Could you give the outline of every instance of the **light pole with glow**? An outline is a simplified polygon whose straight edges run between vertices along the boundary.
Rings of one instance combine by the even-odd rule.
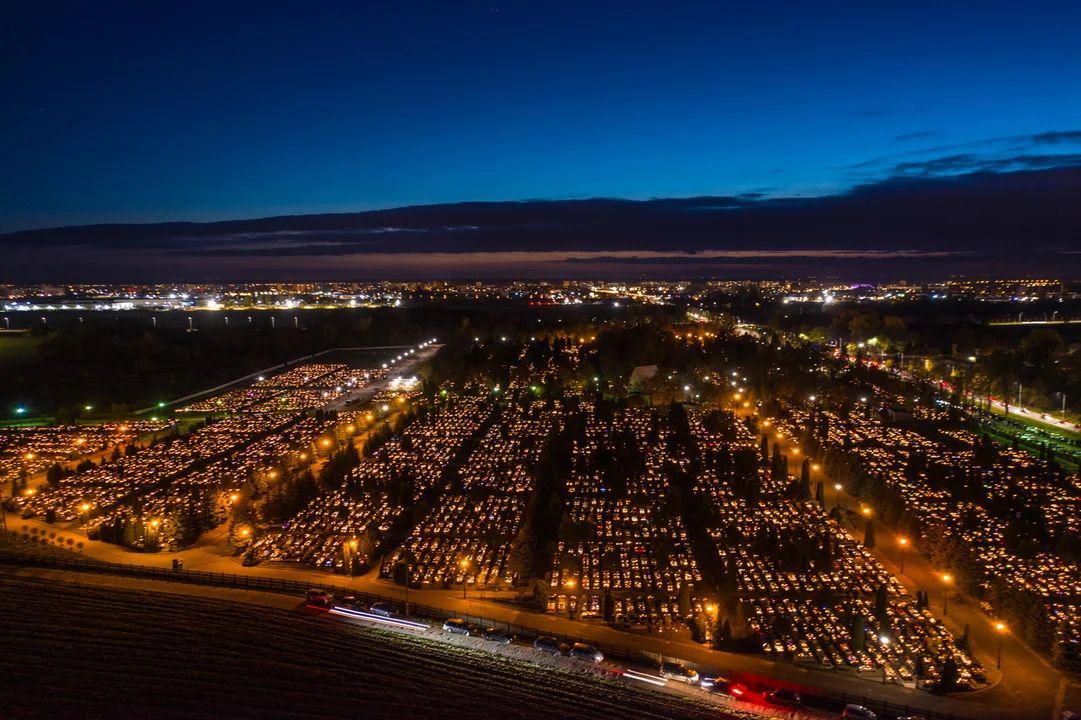
[[[944,616],[948,615],[948,590],[949,592],[948,584],[951,582],[952,578],[949,574],[942,575],[942,579],[946,586],[944,589],[944,610],[943,612]]]
[[[908,542],[907,538],[899,538],[898,542],[901,548],[901,555],[900,574],[904,576],[905,558],[905,553]]]
[[[881,635],[879,638],[880,643],[883,647],[884,659],[882,670],[882,684],[885,685],[887,681],[887,676],[886,672],[888,663],[885,660],[885,652],[890,643],[890,638],[886,635]]]
[[[1002,645],[1002,638],[1006,630],[1005,624],[1001,622],[997,622],[994,627],[998,633],[997,663],[997,669],[1001,671]]]

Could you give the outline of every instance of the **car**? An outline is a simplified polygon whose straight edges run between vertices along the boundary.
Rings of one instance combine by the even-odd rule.
[[[514,635],[507,631],[495,627],[491,627],[482,631],[481,635],[484,640],[500,642],[506,644],[510,644],[514,639]]]
[[[689,684],[694,684],[698,683],[700,679],[697,671],[687,668],[681,664],[673,662],[666,662],[661,665],[660,672],[661,677]]]
[[[334,596],[324,590],[317,590],[313,589],[307,591],[306,601],[309,606],[320,608],[329,609],[334,605]]]
[[[393,605],[388,602],[375,602],[370,607],[369,612],[376,615],[387,618],[395,617],[397,614]]]
[[[582,643],[575,643],[570,650],[570,656],[580,660],[595,663],[603,662],[604,656],[598,649],[591,645],[587,645]]]
[[[737,699],[745,697],[747,692],[747,688],[739,683],[735,682],[723,677],[706,676],[701,678],[700,687],[728,698]]]
[[[534,643],[534,648],[551,654],[564,655],[568,654],[570,650],[569,646],[559,641],[555,638],[551,636],[539,636]]]
[[[448,632],[455,634],[459,634],[467,636],[475,636],[481,633],[478,627],[464,620],[457,618],[453,618],[445,621],[443,625],[443,629]]]
[[[877,714],[870,710],[860,705],[852,704],[848,704],[844,709],[841,716],[843,720],[877,720]]]
[[[336,603],[336,606],[344,609],[365,612],[367,611],[368,607],[355,596],[346,596]]]
[[[766,694],[765,698],[767,702],[776,705],[790,707],[798,707],[802,705],[802,698],[798,692],[785,688],[778,688]]]

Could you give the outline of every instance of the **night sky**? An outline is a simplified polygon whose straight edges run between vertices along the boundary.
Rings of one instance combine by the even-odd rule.
[[[314,213],[344,213],[424,204],[536,199],[734,197],[746,202],[841,195],[906,180],[917,183],[974,173],[1053,172],[1081,164],[1081,3],[1071,2],[875,3],[843,2],[683,3],[489,2],[213,3],[26,3],[6,8],[0,27],[4,69],[0,76],[0,232],[97,223],[197,222]],[[0,237],[22,262],[32,263],[35,235]],[[501,235],[498,250],[536,250],[510,233]],[[114,246],[96,236],[78,241],[91,251]],[[729,249],[728,234],[693,248]],[[1070,229],[1059,224],[1046,244],[1054,247]],[[450,253],[477,249],[448,237]],[[836,247],[818,233],[813,250]],[[134,238],[136,249],[165,249]],[[677,235],[665,247],[689,249]],[[462,225],[486,226],[481,215]],[[11,263],[5,276],[28,267]]]

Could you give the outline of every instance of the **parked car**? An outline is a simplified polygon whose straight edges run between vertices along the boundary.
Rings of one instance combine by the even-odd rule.
[[[689,684],[695,684],[699,682],[699,676],[696,670],[687,668],[681,664],[673,662],[666,662],[661,665],[660,674],[663,678],[677,681]]]
[[[506,644],[510,644],[514,639],[514,635],[507,631],[494,627],[483,630],[482,637],[484,640],[500,642]]]
[[[333,595],[323,590],[308,590],[306,597],[306,601],[309,606],[328,609],[334,605],[334,600]]]
[[[854,704],[850,704],[845,707],[841,717],[844,720],[877,720],[877,714],[870,710],[862,706]]]
[[[388,618],[397,616],[395,608],[390,602],[376,602],[371,605],[369,611],[373,614]]]
[[[604,655],[598,649],[593,646],[580,643],[575,643],[571,648],[570,653],[571,657],[588,662],[597,663],[603,661]]]
[[[455,634],[459,634],[467,636],[477,636],[480,632],[478,627],[462,619],[457,618],[453,618],[445,621],[443,625],[443,629],[448,632]]]
[[[559,641],[555,638],[550,636],[539,636],[534,643],[534,648],[544,652],[561,655],[565,655],[569,653],[570,649],[568,645]]]
[[[766,694],[765,699],[771,704],[788,707],[798,707],[802,705],[802,698],[798,692],[785,688],[778,688]]]
[[[365,612],[367,611],[367,606],[356,597],[354,596],[346,596],[336,603],[336,606],[344,609]]]

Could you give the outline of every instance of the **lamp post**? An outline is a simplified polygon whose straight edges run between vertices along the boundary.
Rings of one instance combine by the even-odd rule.
[[[573,590],[576,583],[574,579],[568,579],[564,584],[565,588],[569,590]],[[567,605],[568,619],[572,619],[572,612],[571,607],[570,596],[568,593],[567,601]]]
[[[907,539],[902,537],[898,541],[901,548],[901,555],[900,574],[904,576],[905,558],[905,553],[908,541]]]
[[[953,578],[948,574],[942,576],[943,582],[947,585],[944,588],[944,610],[943,612],[944,616],[948,615],[948,592],[949,590],[948,585]]]
[[[995,628],[998,633],[997,663],[997,669],[1001,671],[1002,645],[1002,637],[1006,630],[1005,624],[1001,622],[995,623]]]
[[[835,483],[834,487],[836,492],[835,497],[835,507],[839,507],[839,496],[842,486],[840,483]]]
[[[466,599],[467,583],[467,579],[464,574],[469,564],[469,559],[463,559],[460,563],[463,570],[463,599]]]
[[[353,569],[354,567],[354,559],[358,544],[356,539],[352,539],[349,544],[350,549],[349,558],[349,576],[351,579],[354,575]]]

